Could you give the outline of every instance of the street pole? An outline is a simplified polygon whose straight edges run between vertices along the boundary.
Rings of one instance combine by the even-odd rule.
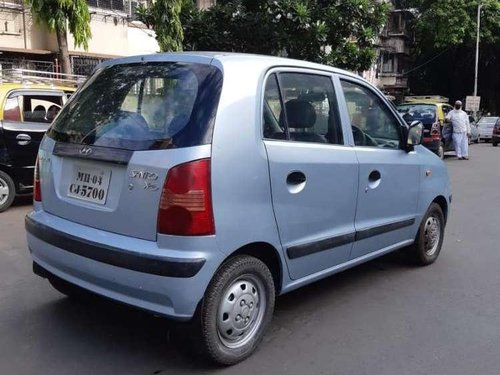
[[[480,23],[481,9],[483,5],[483,4],[479,3],[478,5],[477,16],[477,28],[476,45],[475,64],[475,68],[474,89],[474,96],[477,96],[478,76],[479,51],[480,33]],[[477,113],[474,113],[475,116],[477,116]]]

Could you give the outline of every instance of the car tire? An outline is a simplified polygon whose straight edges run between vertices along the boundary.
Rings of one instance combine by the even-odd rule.
[[[12,204],[16,195],[15,184],[13,180],[9,175],[2,171],[0,171],[0,212],[7,210]]]
[[[441,158],[439,159],[444,159],[445,152],[443,143],[441,142],[439,147],[437,151],[436,150],[436,154]]]
[[[245,255],[240,255],[229,259],[223,264],[210,282],[199,310],[200,333],[199,337],[200,351],[211,361],[221,365],[233,365],[245,359],[252,354],[262,340],[273,315],[275,299],[275,287],[273,277],[268,267],[257,258]]]
[[[91,297],[91,293],[80,287],[64,280],[56,276],[48,276],[48,280],[54,289],[66,296],[72,299],[79,299]]]
[[[436,261],[440,253],[444,237],[445,224],[445,220],[443,212],[440,206],[436,203],[432,203],[428,209],[421,222],[414,244],[408,249],[410,258],[414,264],[422,266],[430,265]]]

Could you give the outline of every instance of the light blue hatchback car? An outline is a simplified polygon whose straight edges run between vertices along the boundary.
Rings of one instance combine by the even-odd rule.
[[[76,297],[82,289],[180,321],[190,321],[194,340],[208,357],[221,364],[233,364],[249,356],[260,342],[272,318],[276,296],[403,247],[415,262],[424,266],[435,261],[441,249],[451,198],[450,184],[445,164],[420,144],[422,123],[406,125],[381,92],[356,75],[326,66],[275,57],[218,53],[179,53],[124,58],[103,63],[63,108],[41,144],[35,175],[34,209],[26,218],[27,237],[35,273],[48,279],[58,291]]]

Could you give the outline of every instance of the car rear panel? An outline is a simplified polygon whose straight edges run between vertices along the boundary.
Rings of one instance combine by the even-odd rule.
[[[222,84],[222,72],[211,64],[152,61],[153,62],[118,64],[101,67],[71,99],[61,112],[49,130],[40,151],[40,166],[42,201],[43,209],[52,214],[70,221],[106,231],[152,241],[157,239],[157,221],[163,185],[170,169],[179,164],[211,156],[212,135]]]
[[[74,155],[57,156],[58,143],[49,138],[45,138],[41,150],[40,165],[42,200],[43,209],[56,216],[81,224],[111,232],[148,240],[156,240],[157,232],[157,218],[162,188],[169,169],[174,166],[189,161],[210,157],[211,145],[206,145],[177,149],[146,151],[135,151],[130,153],[130,159],[127,164],[119,164],[113,161],[94,160],[79,153],[80,149],[84,147],[79,145],[75,150]],[[84,170],[104,171],[110,175],[105,203],[96,203],[84,200],[71,195],[70,188],[75,182],[75,171],[78,167]],[[103,154],[112,153],[116,150],[104,148],[100,150]]]

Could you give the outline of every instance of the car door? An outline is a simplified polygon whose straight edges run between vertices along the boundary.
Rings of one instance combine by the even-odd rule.
[[[446,117],[451,110],[453,110],[452,106],[445,104],[441,104],[441,109],[439,113],[439,120],[442,126],[448,126],[451,130],[452,126],[451,123],[449,123],[445,124],[445,121]],[[444,147],[445,151],[450,151],[454,150],[454,147],[453,142],[451,136],[445,139],[443,138],[444,143],[445,141],[445,145]]]
[[[359,177],[357,205],[355,219],[356,239],[349,259],[355,259],[377,251],[389,250],[396,246],[411,242],[413,232],[409,229],[416,224],[416,213],[419,188],[419,161],[417,152],[406,152],[402,146],[404,124],[386,102],[381,94],[360,80],[345,77],[341,79],[342,92],[344,96],[343,108],[347,113],[353,135],[354,148],[359,162]]]
[[[6,147],[17,179],[23,186],[28,187],[32,185],[33,168],[35,164],[37,154],[40,143],[51,122],[63,104],[64,92],[54,91],[17,90],[9,93],[4,104],[4,117],[2,125]]]
[[[281,242],[285,253],[291,279],[297,279],[330,268],[347,261],[354,238],[354,219],[357,190],[352,187],[358,185],[358,164],[354,150],[345,144],[338,110],[336,92],[331,75],[314,71],[294,70],[276,70],[268,75],[265,84],[263,107],[264,142],[268,157],[273,206]]]

